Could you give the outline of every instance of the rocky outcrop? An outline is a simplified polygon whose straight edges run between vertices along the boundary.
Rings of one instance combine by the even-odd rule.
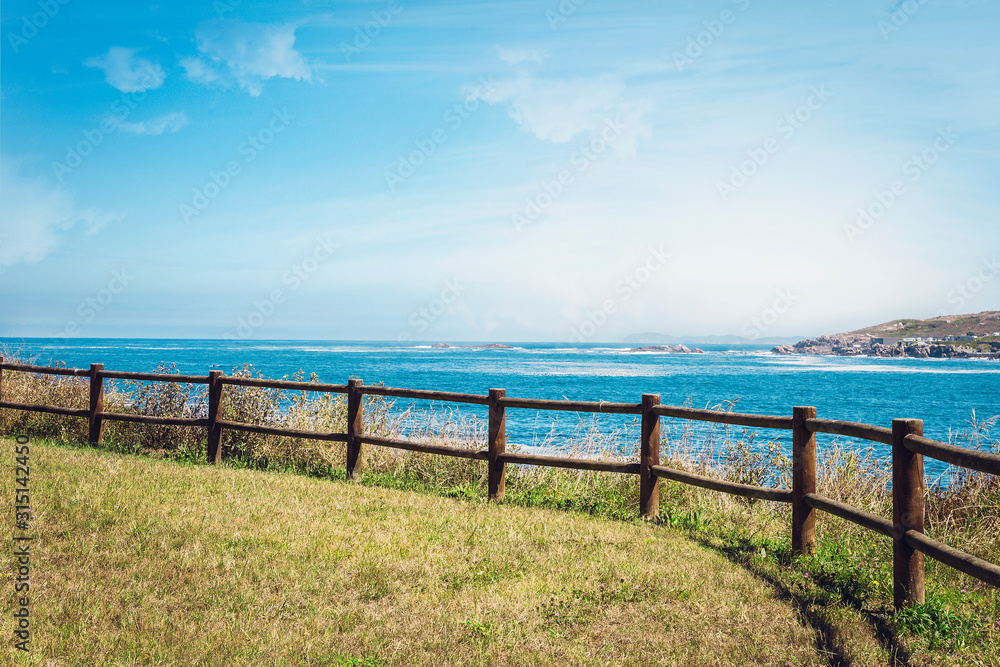
[[[690,348],[681,344],[672,346],[668,345],[656,345],[631,348],[626,351],[631,352],[650,352],[673,353],[704,353],[704,351],[698,348]]]
[[[444,342],[434,344],[430,347],[444,349],[513,349],[511,346],[503,344],[488,344],[464,346],[455,346]]]
[[[987,311],[974,315],[947,316],[923,320],[901,320],[840,334],[820,336],[790,345],[780,345],[771,349],[774,354],[803,354],[853,356],[922,358],[979,358],[1000,359],[1000,333],[1000,311]],[[872,342],[877,339],[886,340],[887,344]],[[973,346],[964,345],[968,340]]]
[[[804,340],[792,345],[780,345],[771,350],[778,354],[807,354],[852,356],[864,354],[869,346],[868,337],[837,335],[825,335],[817,338]]]
[[[793,345],[783,345],[772,348],[772,353],[784,355],[803,354],[849,356],[928,358],[972,358],[977,357],[1000,358],[1000,355],[976,353],[973,349],[966,347],[918,342],[907,345],[890,345],[852,340],[842,336],[822,336],[816,339],[803,340]]]

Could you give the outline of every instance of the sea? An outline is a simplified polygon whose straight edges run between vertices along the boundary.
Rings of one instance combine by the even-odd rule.
[[[639,403],[643,394],[659,394],[662,403],[702,408],[719,406],[739,412],[791,416],[793,406],[816,406],[818,417],[890,426],[893,418],[922,418],[926,437],[968,445],[960,436],[973,433],[973,423],[980,426],[979,446],[998,446],[1000,423],[992,434],[981,429],[1000,413],[1000,361],[985,359],[930,359],[779,355],[762,345],[707,345],[702,354],[636,351],[628,344],[504,343],[510,348],[498,349],[475,343],[452,343],[450,347],[438,347],[429,342],[315,341],[275,340],[245,341],[160,339],[64,339],[0,338],[0,354],[36,364],[88,368],[91,363],[103,363],[106,370],[153,372],[166,364],[183,374],[207,375],[211,369],[230,373],[248,363],[266,377],[279,378],[303,371],[307,379],[314,372],[321,382],[344,384],[351,377],[392,387],[486,394],[490,388],[504,388],[508,397]],[[633,452],[639,436],[638,420],[632,416],[507,409],[507,442],[529,449],[556,450],[573,446],[582,432],[604,434],[625,453]],[[397,399],[395,408],[445,421],[462,417],[486,419],[486,406],[446,404]],[[819,435],[819,451],[835,443],[847,447],[874,447],[874,455],[888,457],[888,446]],[[789,452],[790,432],[761,430],[753,440],[758,448],[773,440]],[[948,475],[945,465],[929,460],[924,463],[929,474]],[[664,433],[680,433],[678,423],[671,423]]]

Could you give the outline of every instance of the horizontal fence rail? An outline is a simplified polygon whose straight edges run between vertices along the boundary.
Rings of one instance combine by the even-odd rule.
[[[90,377],[90,371],[86,369],[79,369],[59,367],[44,367],[21,364],[3,363],[2,368],[8,370],[67,376]]]
[[[99,412],[98,417],[105,421],[117,421],[159,425],[199,427],[204,427],[208,426],[209,420],[204,418],[189,418],[119,413]]]
[[[711,422],[758,428],[792,429],[792,417],[787,417],[734,413],[674,406],[660,405],[653,408],[653,412],[659,416]]]
[[[1000,455],[974,451],[950,445],[916,435],[907,435],[904,441],[905,446],[914,453],[926,456],[960,467],[968,468],[995,475],[1000,475]]]
[[[892,522],[876,515],[815,493],[805,495],[804,502],[813,508],[822,510],[888,537],[893,537],[893,526]]]
[[[807,420],[805,424],[808,429],[815,433],[823,433],[839,435],[892,445],[892,430],[888,428],[845,421],[813,418]]]
[[[523,408],[541,410],[574,411],[581,412],[625,414],[642,414],[642,405],[625,403],[546,400],[519,398],[502,398],[499,403],[503,407]]]
[[[273,380],[261,378],[235,377],[223,377],[219,378],[222,384],[237,386],[269,388],[297,390],[332,393],[347,393],[347,385],[343,385],[282,380]]]
[[[217,419],[216,423],[218,427],[245,432],[305,439],[311,439],[327,441],[347,442],[347,433],[323,432],[250,424]]]
[[[78,409],[44,405],[28,404],[0,401],[0,409],[4,408],[17,410],[21,410],[69,416],[86,417],[91,413],[86,409]]]
[[[664,466],[652,466],[652,472],[658,477],[665,478],[677,482],[739,496],[787,503],[792,503],[792,492],[784,489],[748,485],[716,479]]]
[[[472,450],[403,440],[369,436],[360,436],[359,440],[361,444],[367,444],[411,451],[477,460],[487,460],[489,456],[488,450]]]
[[[360,390],[361,394],[376,395],[390,397],[408,398],[414,400],[444,401],[471,404],[488,405],[489,397],[480,395],[438,391],[404,389],[379,386],[363,386]]]
[[[572,459],[568,458],[516,453],[506,453],[499,456],[502,463],[537,465],[549,467],[557,467],[591,471],[598,471],[628,474],[640,474],[640,463],[619,462],[580,458]]]
[[[817,418],[814,407],[794,407],[792,416],[755,415],[663,405],[656,394],[642,395],[642,403],[554,400],[507,397],[504,389],[490,389],[487,395],[363,385],[362,380],[352,378],[345,385],[222,375],[222,371],[211,371],[207,376],[106,371],[101,364],[92,364],[90,370],[8,363],[0,356],[0,409],[37,412],[89,419],[89,442],[101,444],[104,421],[116,421],[207,428],[207,458],[210,463],[222,462],[221,435],[224,429],[275,436],[346,443],[346,474],[353,479],[363,444],[487,462],[489,499],[503,500],[506,464],[547,466],[639,476],[641,514],[652,519],[658,512],[658,483],[663,479],[737,496],[792,504],[792,547],[801,554],[814,553],[816,511],[828,512],[893,540],[894,602],[897,609],[924,601],[924,555],[991,585],[1000,587],[1000,567],[925,536],[923,456],[988,474],[1000,475],[1000,456],[959,447],[923,437],[921,420],[894,420],[891,428],[852,422]],[[792,430],[793,438],[792,489],[738,484],[660,465],[660,417],[693,420],[745,427]],[[506,452],[505,418],[506,408],[642,415],[638,463]],[[488,407],[488,448],[476,450],[364,434],[364,395],[483,405]],[[816,433],[832,434],[886,444],[892,447],[893,515],[892,521],[816,493]],[[304,430],[231,421],[220,417],[224,385],[347,394],[347,431],[342,433]],[[208,385],[208,418],[199,418],[119,413],[104,411],[104,379],[201,384]],[[4,371],[89,378],[89,408],[74,408],[4,401]]]
[[[209,378],[202,376],[171,374],[149,373],[123,372],[119,371],[102,371],[98,374],[103,378],[136,381],[165,382],[203,384],[208,384]]]

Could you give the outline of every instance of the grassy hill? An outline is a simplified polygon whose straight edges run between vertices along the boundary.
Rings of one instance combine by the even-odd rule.
[[[985,311],[977,314],[953,315],[924,319],[900,319],[850,332],[848,334],[865,334],[873,336],[912,337],[937,337],[966,335],[971,332],[975,336],[987,336],[1000,331],[1000,311]]]
[[[803,624],[794,606],[763,580],[682,534],[640,521],[609,521],[565,512],[498,505],[278,473],[191,465],[32,443],[30,466],[35,539],[31,547],[32,652],[14,651],[9,633],[3,651],[8,664],[43,665],[494,665],[673,664],[696,665],[826,665],[815,631]],[[5,586],[5,619],[14,609],[13,586]],[[13,456],[3,456],[2,475],[14,480]],[[17,569],[8,555],[7,581]],[[0,441],[9,453],[12,441]]]

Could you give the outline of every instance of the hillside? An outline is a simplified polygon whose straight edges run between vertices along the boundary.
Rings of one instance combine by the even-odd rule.
[[[928,319],[899,319],[853,331],[845,335],[868,335],[878,337],[886,336],[901,337],[933,337],[973,335],[980,336],[988,336],[1000,333],[1000,311],[986,311],[976,314],[942,316]]]
[[[778,345],[771,350],[778,354],[805,354],[820,355],[933,358],[971,358],[976,357],[1000,359],[1000,311],[985,311],[977,314],[953,315],[924,319],[900,319],[840,334],[825,335],[800,341],[792,345]],[[975,336],[977,340],[945,340],[956,337],[971,336]],[[907,338],[917,338],[926,340],[903,342]]]
[[[574,513],[457,500],[436,495],[222,467],[180,465],[95,451],[30,443],[32,530],[39,536],[30,543],[31,656],[17,655],[9,638],[1,652],[8,664],[338,665],[342,666],[674,664],[716,666],[756,664],[818,667],[829,664],[817,646],[817,632],[803,623],[797,608],[766,581],[680,533],[651,523],[606,521]],[[4,479],[15,480],[14,456],[0,459]],[[8,585],[3,615],[12,618],[15,597]],[[0,439],[5,452],[13,451],[13,442]],[[6,510],[13,517],[13,492]]]

